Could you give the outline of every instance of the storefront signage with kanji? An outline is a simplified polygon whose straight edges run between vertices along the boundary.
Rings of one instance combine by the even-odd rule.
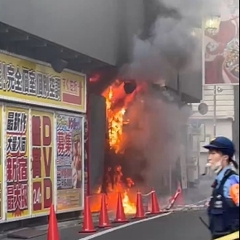
[[[3,52],[0,52],[0,99],[19,102],[19,101],[23,101],[28,104],[33,104],[53,108],[64,109],[77,112],[86,112],[86,80],[84,75],[68,71],[64,71],[60,74],[55,72],[51,67],[41,63],[36,63],[35,61],[23,58],[19,56],[13,56]]]

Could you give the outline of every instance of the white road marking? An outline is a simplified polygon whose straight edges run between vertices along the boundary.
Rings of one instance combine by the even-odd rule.
[[[172,213],[171,212],[167,212],[169,213],[166,213],[152,217],[136,221],[137,222],[132,222],[115,227],[108,229],[105,230],[94,234],[80,239],[78,240],[87,240],[94,239],[101,236],[106,234],[109,233],[116,231],[120,229],[126,228],[131,226],[134,225],[148,221],[163,217],[168,215]]]

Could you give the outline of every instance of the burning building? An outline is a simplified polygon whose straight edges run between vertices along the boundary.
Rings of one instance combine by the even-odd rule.
[[[189,115],[187,103],[198,102],[198,98],[191,97],[187,94],[189,90],[195,88],[201,78],[201,38],[194,38],[192,34],[192,26],[188,26],[183,12],[153,0],[145,3],[146,16],[144,28],[141,34],[134,38],[132,50],[132,58],[128,64],[119,66],[114,72],[111,68],[95,72],[89,79],[89,122],[90,141],[89,164],[89,194],[107,193],[109,197],[109,204],[115,201],[116,195],[119,191],[124,195],[125,210],[131,212],[134,208],[132,194],[138,189],[144,192],[149,192],[153,186],[162,198],[170,195],[180,180],[181,183],[181,158],[187,159],[186,148],[187,136],[186,125]]]
[[[175,168],[179,155],[181,138],[180,136],[181,127],[187,122],[187,115],[177,104],[177,100],[176,96],[160,84],[132,80],[124,81],[120,79],[116,79],[103,90],[100,97],[95,95],[91,97],[89,110],[92,123],[89,128],[90,132],[90,141],[97,146],[93,149],[98,149],[101,154],[94,152],[90,150],[90,163],[92,158],[94,158],[94,163],[90,164],[90,177],[92,172],[93,176],[90,179],[90,193],[94,195],[102,192],[107,193],[109,200],[109,206],[114,207],[117,193],[122,192],[125,211],[130,213],[135,211],[134,198],[136,190],[140,189],[143,192],[149,192],[153,186],[161,197],[169,196],[171,189],[175,188],[178,180],[176,174],[170,178],[169,173]],[[105,113],[98,115],[98,120],[93,120],[92,112],[95,104],[91,104],[92,101],[97,102]],[[97,145],[95,130],[99,133],[99,129],[104,129],[101,133],[102,137]],[[94,211],[99,208],[97,197],[93,199]],[[104,141],[104,153],[99,147],[99,143],[102,147]],[[102,121],[101,126],[98,124]]]

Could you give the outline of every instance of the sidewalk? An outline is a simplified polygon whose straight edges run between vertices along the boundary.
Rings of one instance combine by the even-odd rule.
[[[62,222],[58,223],[58,225],[60,237],[61,240],[73,240],[81,238],[79,232],[81,228],[82,218],[78,220],[75,220],[66,222]],[[44,235],[37,237],[31,239],[38,240],[46,240],[47,230],[48,226],[46,225],[42,226],[41,226],[31,229],[35,229],[38,231],[44,231],[45,233]],[[16,230],[2,235],[0,235],[0,240],[16,240],[16,238],[7,238],[7,236],[9,233],[13,233],[18,231],[20,230]],[[94,214],[93,215],[93,219],[94,223],[97,223],[98,221],[98,213]],[[110,213],[109,216],[112,221],[114,217],[113,214],[113,213]],[[27,232],[27,230],[29,229],[25,228]],[[20,229],[23,230],[25,229]]]

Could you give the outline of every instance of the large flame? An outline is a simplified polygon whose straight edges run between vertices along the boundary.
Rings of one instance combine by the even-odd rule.
[[[136,213],[136,205],[131,200],[131,196],[130,192],[131,188],[134,184],[134,183],[131,178],[126,178],[126,185],[123,184],[122,181],[123,176],[121,166],[119,165],[115,167],[114,172],[114,187],[110,184],[108,184],[107,204],[109,210],[116,210],[118,197],[119,192],[122,196],[122,200],[124,211],[127,214],[132,214]],[[96,193],[97,194],[92,196],[91,201],[91,210],[92,212],[96,212],[100,210],[101,200],[101,196],[99,195],[101,192],[101,187],[97,189]]]
[[[108,122],[108,137],[110,149],[113,150],[116,154],[120,154],[120,150],[123,132],[124,115],[126,111],[124,104],[118,108],[114,108],[115,100],[113,94],[113,89],[115,85],[108,87],[104,94],[106,101],[106,115]],[[109,194],[108,199],[109,205],[112,201],[116,202],[116,197],[119,192],[122,194],[123,201],[123,205],[124,209],[127,214],[135,213],[136,209],[135,204],[131,202],[129,193],[131,188],[134,184],[131,178],[126,178],[126,184],[123,184],[123,177],[122,168],[120,165],[113,168],[114,181],[113,186],[109,182],[108,186],[108,190]]]
[[[106,98],[106,111],[108,122],[108,132],[109,142],[110,148],[115,150],[116,153],[120,152],[119,151],[122,134],[123,118],[125,113],[125,109],[124,107],[119,110],[115,112],[112,108],[112,105],[113,91],[112,87],[109,87]]]

